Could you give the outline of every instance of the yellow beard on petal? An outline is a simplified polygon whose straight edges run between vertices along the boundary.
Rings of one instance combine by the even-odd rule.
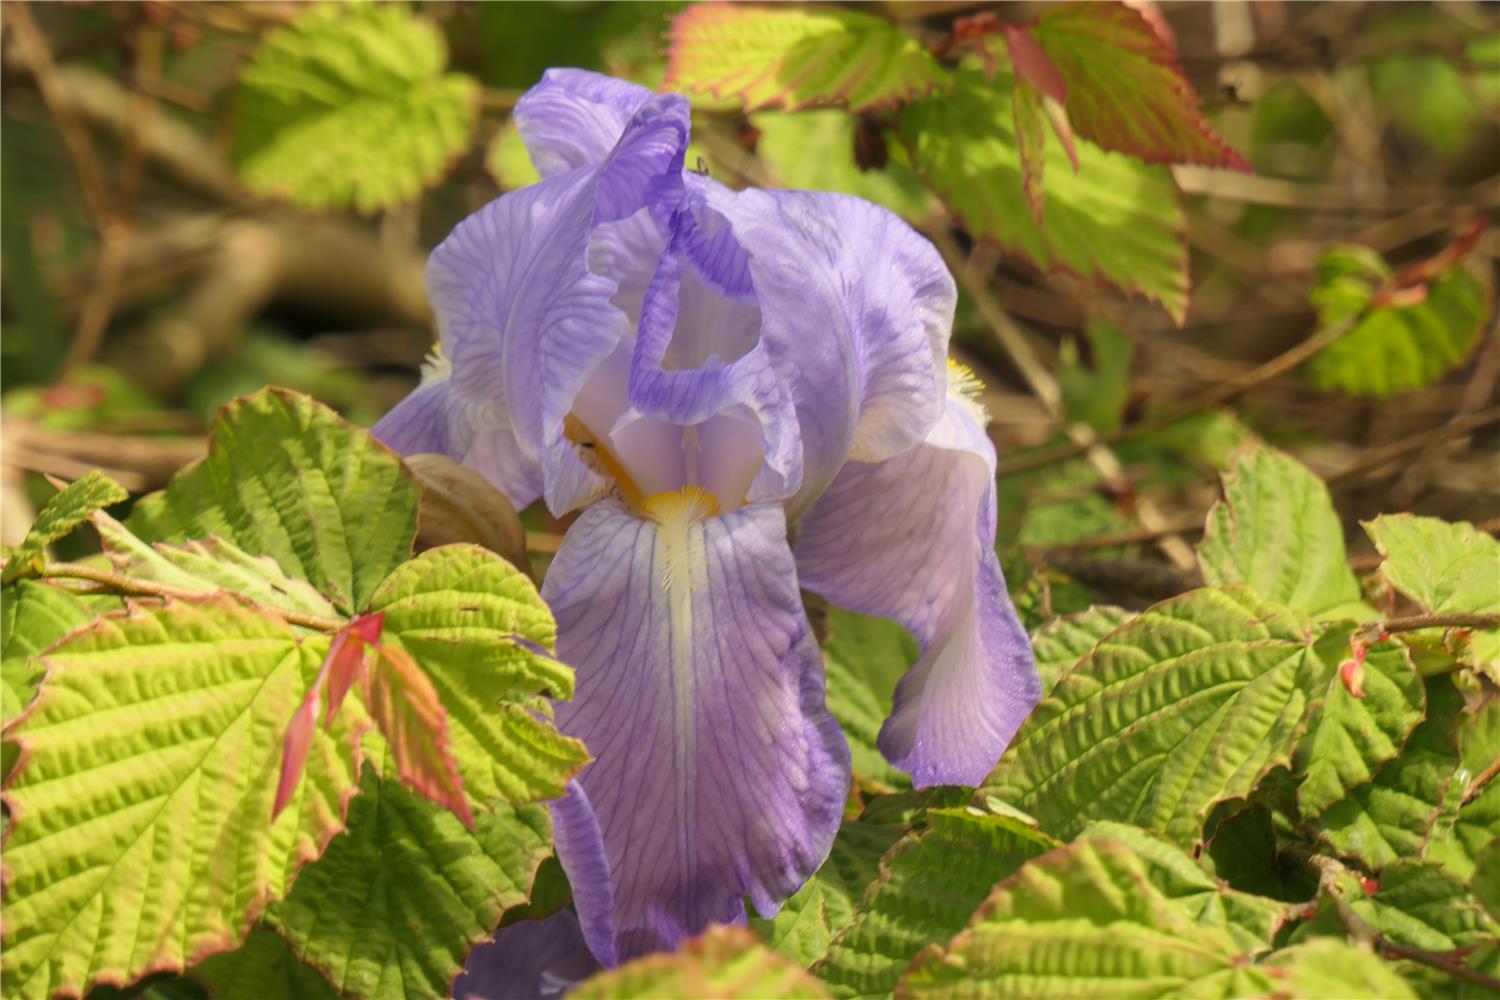
[[[564,436],[575,445],[581,460],[596,474],[606,479],[612,480],[626,500],[636,509],[644,511],[646,498],[619,460],[605,443],[599,440],[581,419],[569,413],[564,419]]]
[[[947,360],[948,383],[947,388],[948,395],[965,406],[981,428],[989,425],[990,417],[980,400],[986,387],[973,370],[950,356]]]

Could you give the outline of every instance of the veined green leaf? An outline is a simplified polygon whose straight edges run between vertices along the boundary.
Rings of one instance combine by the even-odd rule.
[[[286,198],[299,206],[321,209],[353,207],[364,213],[408,202],[441,176],[468,145],[476,122],[478,86],[470,77],[445,73],[448,53],[439,28],[397,3],[355,4],[328,3],[302,9],[290,23],[269,33],[243,72],[236,98],[233,156],[245,185],[256,193]]]
[[[383,577],[409,557],[416,528],[418,490],[397,457],[368,435],[309,398],[282,390],[270,389],[230,402],[212,424],[209,456],[181,471],[165,489],[140,501],[126,525],[146,542],[180,543],[217,536],[253,555],[272,557],[288,576],[308,581],[342,613],[363,610]]]
[[[1494,939],[1500,932],[1500,924],[1486,912],[1464,884],[1437,865],[1402,860],[1381,870],[1376,891],[1366,894],[1352,877],[1340,883],[1346,901],[1352,910],[1387,938],[1401,944],[1430,951],[1445,952]]]
[[[117,571],[130,577],[206,594],[222,591],[237,594],[275,610],[289,610],[334,618],[338,612],[310,583],[289,577],[272,557],[251,555],[222,537],[176,544],[158,543],[152,546],[135,537],[124,525],[100,511],[90,519],[100,536],[104,550]]]
[[[1297,809],[1304,819],[1312,818],[1348,795],[1351,788],[1370,781],[1381,765],[1395,757],[1411,732],[1423,718],[1426,705],[1425,688],[1405,646],[1398,642],[1384,642],[1370,648],[1363,665],[1363,697],[1356,698],[1337,680],[1330,681],[1327,698],[1314,722],[1313,729],[1298,747],[1295,770],[1301,778],[1297,791]]]
[[[1066,111],[1078,135],[1110,150],[1131,154],[1153,163],[1189,163],[1248,170],[1247,162],[1210,129],[1199,108],[1197,95],[1177,64],[1172,46],[1159,36],[1139,9],[1118,2],[1065,3],[1045,10],[1032,30],[1039,45],[1060,69],[1067,84]]]
[[[46,654],[47,680],[37,700],[6,734],[22,751],[5,797],[13,815],[3,852],[7,915],[0,969],[16,996],[80,995],[95,981],[127,982],[153,970],[180,970],[188,963],[235,947],[262,906],[286,893],[299,866],[318,856],[343,824],[344,809],[358,782],[350,715],[315,736],[299,792],[274,824],[271,817],[282,730],[321,660],[322,637],[302,639],[280,619],[219,596],[197,601],[171,601],[159,607],[136,606],[123,617],[106,617]]]
[[[1477,856],[1471,889],[1475,897],[1482,905],[1493,920],[1500,921],[1500,837],[1496,837],[1480,850]]]
[[[127,499],[128,495],[124,488],[97,471],[91,470],[47,501],[20,544],[12,551],[0,576],[0,582],[11,583],[24,576],[39,573],[44,563],[46,547],[74,530],[95,511]]]
[[[1242,587],[1197,590],[1154,606],[1105,638],[1034,710],[982,790],[1036,816],[1045,831],[1064,837],[1076,835],[1090,819],[1114,819],[1158,829],[1183,847],[1198,843],[1207,813],[1217,802],[1246,795],[1269,768],[1290,763],[1293,745],[1302,732],[1310,702],[1322,695],[1333,669],[1320,655],[1305,621]]]
[[[7,725],[30,703],[41,678],[42,668],[35,657],[70,633],[103,614],[122,607],[121,599],[113,596],[75,593],[58,586],[29,580],[22,580],[0,592],[0,703],[0,726]]]
[[[858,778],[882,791],[911,787],[909,778],[886,761],[876,745],[879,731],[891,712],[893,695],[900,678],[920,655],[916,640],[896,622],[832,608],[828,616],[828,638],[824,645],[828,708],[842,726],[849,741],[853,770]]]
[[[321,973],[301,961],[283,938],[263,926],[256,926],[250,933],[244,944],[236,950],[216,955],[190,970],[189,976],[211,988],[213,1000],[270,1000],[275,997],[290,1000],[337,1000],[339,995]],[[149,991],[143,1000],[157,1000]]]
[[[1060,617],[1046,624],[1033,635],[1032,642],[1034,653],[1044,692],[1050,692],[1058,680],[1089,654],[1100,640],[1129,621],[1135,613],[1109,605],[1096,605],[1085,611]]]
[[[1321,838],[1339,853],[1377,871],[1401,859],[1421,858],[1434,826],[1446,808],[1457,809],[1467,787],[1467,779],[1455,781],[1459,762],[1455,736],[1456,717],[1462,700],[1451,684],[1442,678],[1432,678],[1427,685],[1428,708],[1425,721],[1414,730],[1400,753],[1382,766],[1371,781],[1354,787],[1347,796],[1326,809],[1312,824]]]
[[[1366,620],[1376,616],[1362,604],[1358,582],[1348,566],[1341,524],[1324,483],[1291,457],[1269,448],[1252,448],[1238,454],[1222,479],[1225,499],[1215,503],[1208,516],[1204,537],[1197,551],[1206,582],[1214,585],[1243,582],[1270,600],[1323,619],[1351,614]]]
[[[476,812],[472,831],[441,806],[419,796],[395,780],[393,763],[387,756],[383,768],[388,777],[365,774],[360,795],[349,805],[348,833],[335,839],[321,859],[304,870],[289,896],[267,910],[266,921],[288,938],[302,959],[323,971],[341,995],[374,998],[447,996],[471,948],[490,936],[506,910],[526,902],[539,865],[550,853],[550,822],[544,807],[497,805],[493,811]]]
[[[787,959],[771,951],[745,929],[721,925],[684,944],[679,953],[648,955],[597,975],[568,994],[573,1000],[694,1000],[705,997],[753,997],[759,1000],[817,1000],[829,995],[818,981]]]
[[[953,92],[912,103],[901,110],[900,131],[911,151],[914,166],[975,237],[992,239],[1008,252],[1026,258],[1043,270],[1066,269],[1090,280],[1101,281],[1159,302],[1179,324],[1185,319],[1188,289],[1183,208],[1169,171],[1079,140],[1077,172],[1059,143],[1048,143],[1046,154],[1045,226],[1038,226],[1025,196],[1012,114],[1012,81],[1002,73],[989,84],[980,69],[960,69]]]
[[[393,571],[372,597],[371,610],[385,613],[383,643],[398,645],[420,664],[446,709],[452,749],[465,789],[479,809],[497,801],[520,803],[555,798],[589,758],[583,744],[560,734],[549,722],[534,715],[540,697],[571,698],[573,691],[573,671],[547,654],[555,642],[555,622],[527,576],[495,554],[477,545],[452,545],[429,550]]]
[[[931,828],[909,835],[880,862],[880,874],[859,903],[853,924],[836,937],[828,954],[813,970],[837,997],[888,995],[909,962],[927,942],[957,932],[996,882],[1009,876],[1026,861],[1051,849],[1057,843],[1013,818],[987,815],[968,809],[934,809],[925,814]]]
[[[1255,970],[1268,976],[1267,992],[1310,1000],[1403,1000],[1418,996],[1409,983],[1389,964],[1346,942],[1329,938],[1321,938],[1292,946],[1275,953]]]
[[[736,4],[693,4],[672,21],[668,71],[664,88],[725,98],[738,97],[747,111],[777,106],[788,110],[817,105],[842,105],[855,112],[889,106],[942,89],[949,74],[919,42],[882,17],[835,8],[801,9]]]
[[[752,919],[751,924],[771,948],[807,968],[825,956],[834,938],[854,921],[856,905],[864,891],[878,877],[880,859],[905,833],[904,826],[861,821],[845,822],[837,835],[828,858],[814,876],[795,894],[786,900],[776,917],[770,920]]]

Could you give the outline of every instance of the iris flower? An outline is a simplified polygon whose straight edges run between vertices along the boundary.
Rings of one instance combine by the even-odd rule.
[[[805,613],[800,588],[857,612],[894,618],[918,638],[922,654],[900,683],[878,747],[919,786],[980,783],[1040,695],[1038,676],[994,553],[996,459],[970,382],[946,361],[956,287],[935,248],[895,215],[857,198],[821,193],[729,189],[683,165],[690,132],[688,101],[580,70],[552,70],[519,101],[513,116],[542,180],[494,201],[460,224],[430,257],[428,283],[441,343],[421,385],[378,424],[375,434],[401,453],[442,452],[478,470],[520,508],[541,498],[555,516],[578,510],[541,587],[558,625],[557,656],[576,670],[576,697],[555,710],[560,729],[584,741],[595,758],[553,808],[557,854],[572,883],[583,939],[602,965],[669,948],[713,923],[743,922],[746,896],[767,917],[821,865],[839,826],[851,779],[847,742],[825,705],[822,657]]]

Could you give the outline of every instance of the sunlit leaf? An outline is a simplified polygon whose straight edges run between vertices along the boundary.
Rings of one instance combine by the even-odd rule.
[[[907,218],[920,219],[931,212],[935,202],[907,160],[904,150],[893,143],[886,166],[863,172],[854,160],[854,142],[858,119],[840,110],[814,110],[795,113],[765,112],[750,115],[750,121],[759,132],[755,152],[780,184],[788,188],[839,192],[871,200]]]
[[[1491,310],[1493,293],[1489,283],[1461,264],[1451,264],[1429,280],[1405,289],[1401,295],[1380,294],[1390,278],[1389,269],[1369,252],[1356,248],[1334,248],[1322,256],[1312,301],[1324,328],[1356,316],[1351,330],[1317,354],[1307,365],[1307,374],[1317,387],[1360,396],[1386,397],[1428,386],[1468,357]]]
[[[1063,269],[1156,300],[1180,323],[1185,317],[1188,290],[1184,216],[1178,193],[1168,171],[1121,154],[1109,153],[1084,140],[1076,144],[1080,167],[1076,174],[1060,143],[1047,144],[1045,226],[1038,226],[1025,197],[1012,108],[1012,81],[1002,73],[990,84],[976,67],[958,71],[952,93],[914,102],[901,110],[899,130],[912,152],[913,165],[974,236],[993,240],[1008,252],[1026,258],[1043,270]]]
[[[648,955],[593,977],[567,995],[575,1000],[694,1000],[706,997],[753,997],[759,1000],[816,1000],[830,995],[818,981],[789,960],[768,949],[752,933],[737,927],[713,927],[699,937],[685,943],[677,954]]]
[[[1322,658],[1304,620],[1239,586],[1195,591],[1152,607],[1104,639],[1035,709],[981,790],[1035,816],[1047,832],[1063,837],[1075,836],[1091,818],[1131,822],[1164,832],[1175,842],[1189,848],[1200,840],[1203,821],[1215,803],[1247,794],[1269,768],[1288,764],[1310,702],[1322,696],[1334,668]]]
[[[403,648],[382,644],[365,676],[364,700],[374,722],[390,747],[394,768],[401,781],[429,799],[453,812],[469,828],[473,822],[455,760],[451,754],[447,715],[436,690],[424,671]]]
[[[917,642],[904,628],[892,621],[834,609],[828,615],[828,636],[824,649],[828,709],[840,723],[849,742],[854,773],[859,778],[887,790],[910,786],[909,777],[889,764],[876,746],[881,726],[891,713],[894,691],[902,675],[919,657]]]
[[[417,523],[418,491],[396,455],[307,396],[271,389],[229,403],[212,426],[209,456],[179,472],[166,489],[141,500],[126,525],[144,541],[179,544],[218,535],[251,555],[272,557],[287,576],[307,581],[342,613],[362,610],[385,575],[409,557]]]
[[[250,921],[268,901],[284,895],[301,863],[316,858],[343,824],[343,810],[358,781],[348,724],[314,736],[303,782],[288,809],[273,824],[271,814],[284,726],[318,666],[318,640],[303,640],[276,616],[256,612],[222,596],[133,609],[127,616],[104,618],[44,656],[49,672],[41,695],[6,735],[22,752],[5,794],[12,816],[3,858],[6,887],[3,968],[10,994],[47,997],[59,990],[79,995],[94,981],[127,982],[153,970],[171,970],[238,945]]]
[[[33,575],[41,571],[47,546],[70,533],[95,511],[126,499],[129,495],[120,485],[97,471],[90,471],[52,497],[41,510],[21,543],[12,551],[0,576],[0,581],[11,583],[26,575]]]
[[[122,607],[120,599],[109,595],[77,594],[57,586],[23,579],[0,591],[0,696],[0,725],[6,725],[29,704],[41,679],[42,667],[36,656],[70,633],[105,613]]]
[[[256,926],[241,947],[233,951],[216,955],[190,970],[191,978],[209,986],[213,1000],[269,1000],[274,997],[292,1000],[337,1000],[338,994],[322,974],[299,959],[285,939],[265,927]],[[158,1000],[149,989],[142,1000]]]
[[[537,182],[540,178],[518,129],[513,121],[508,121],[497,132],[486,153],[485,166],[504,191],[515,190]]]
[[[243,71],[236,97],[233,155],[244,182],[253,192],[285,198],[303,207],[326,209],[352,207],[367,213],[413,200],[426,186],[438,180],[469,143],[476,122],[478,86],[470,77],[446,73],[447,48],[437,26],[397,3],[346,4],[332,3],[300,9],[290,23],[271,31]]]
[[[880,875],[859,903],[854,922],[835,939],[826,958],[813,968],[816,975],[839,997],[889,994],[912,957],[928,942],[958,931],[993,885],[1013,873],[1022,863],[1049,850],[1056,842],[1013,818],[981,814],[967,809],[937,809],[924,814],[931,828],[907,836],[880,864]]]
[[[1032,637],[1033,649],[1044,692],[1050,692],[1058,680],[1091,652],[1100,639],[1126,623],[1133,617],[1133,613],[1111,605],[1099,605],[1082,612],[1060,617],[1042,627]]]
[[[885,107],[942,89],[948,73],[918,42],[887,20],[864,13],[828,7],[809,9],[719,3],[692,5],[672,21],[666,89],[739,98],[747,110],[775,107],[791,110],[814,105],[842,105],[855,112]]]
[[[1409,947],[1441,952],[1474,945],[1500,935],[1500,923],[1490,916],[1470,893],[1467,886],[1437,865],[1400,860],[1382,870],[1373,892],[1364,892],[1351,877],[1345,884],[1346,901],[1353,911],[1389,939]]]
[[[384,760],[385,779],[366,773],[360,795],[349,805],[348,832],[334,840],[322,858],[304,870],[290,894],[268,910],[266,920],[289,939],[302,959],[324,972],[342,995],[370,998],[446,996],[470,949],[491,935],[504,912],[527,901],[537,869],[550,852],[550,824],[544,807],[499,805],[492,811],[476,812],[469,830],[449,812],[394,781],[394,761]]]
[[[1066,111],[1077,134],[1103,148],[1136,156],[1152,163],[1192,163],[1249,170],[1249,165],[1210,128],[1199,108],[1198,96],[1177,64],[1174,50],[1157,34],[1137,6],[1110,1],[1060,4],[1043,11],[1032,32],[1040,46],[1060,70],[1067,84]]]
[[[1211,508],[1198,554],[1205,580],[1211,584],[1243,583],[1275,602],[1324,619],[1349,615],[1363,619],[1374,618],[1373,610],[1362,605],[1358,583],[1347,563],[1342,526],[1323,482],[1286,454],[1262,447],[1240,452],[1222,478],[1225,498]]]

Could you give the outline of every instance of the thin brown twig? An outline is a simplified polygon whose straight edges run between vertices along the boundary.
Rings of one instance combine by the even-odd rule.
[[[44,577],[67,579],[79,579],[101,584],[113,591],[127,595],[196,600],[205,597],[204,592],[138,579],[116,572],[82,564],[65,562],[45,564],[40,575]],[[334,631],[342,627],[345,622],[289,609],[281,608],[256,602],[258,606],[272,611],[290,624],[320,631]]]
[[[1241,375],[1174,406],[1169,406],[1161,412],[1098,437],[1097,443],[1109,445],[1146,433],[1162,429],[1181,420],[1220,405],[1292,370],[1347,333],[1358,317],[1351,317],[1321,329],[1281,354]],[[1007,461],[1007,469],[1012,473],[1028,471],[1071,459],[1087,452],[1089,444],[1076,443],[1038,454]]]
[[[1464,628],[1493,629],[1500,628],[1500,614],[1460,613],[1431,614],[1388,619],[1382,622],[1381,626],[1387,634],[1433,628]]]
[[[1409,454],[1500,421],[1500,407],[1494,407],[1452,420],[1440,427],[1393,442],[1389,445],[1369,451],[1356,463],[1325,477],[1325,481],[1330,485],[1375,471]]]

